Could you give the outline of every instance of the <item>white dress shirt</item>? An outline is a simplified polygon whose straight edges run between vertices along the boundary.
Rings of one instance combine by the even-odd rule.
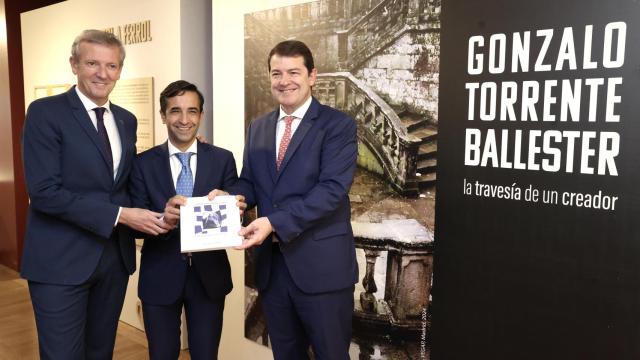
[[[283,136],[286,128],[285,116],[294,116],[291,129],[291,138],[292,138],[303,118],[310,106],[312,99],[311,95],[298,109],[297,109],[291,114],[287,114],[280,105],[279,117],[277,122],[276,131],[276,152],[275,156],[277,161],[278,154],[277,153]]]
[[[174,154],[183,152],[173,145],[170,140],[167,141],[168,147],[170,165],[174,187],[176,187],[178,177],[182,169],[182,164],[179,158]],[[195,140],[191,145],[185,152],[190,152],[194,154],[190,158],[190,166],[193,178],[194,184],[195,184],[196,171],[197,165],[197,140]]]
[[[108,101],[102,106],[106,109],[103,116],[104,123],[109,139],[113,161],[113,174],[115,180],[122,155],[122,147],[118,129],[112,112],[110,108],[110,102]],[[94,127],[97,132],[97,120],[95,112],[93,109],[100,106],[96,104],[81,92],[76,85],[76,91],[91,120]]]

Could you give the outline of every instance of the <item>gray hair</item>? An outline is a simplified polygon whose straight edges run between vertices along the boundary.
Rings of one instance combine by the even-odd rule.
[[[122,43],[114,34],[99,30],[91,29],[89,30],[85,30],[76,37],[72,45],[71,52],[72,57],[76,63],[79,59],[80,51],[80,44],[84,42],[116,47],[120,50],[120,61],[119,65],[122,66],[126,55],[124,47]]]

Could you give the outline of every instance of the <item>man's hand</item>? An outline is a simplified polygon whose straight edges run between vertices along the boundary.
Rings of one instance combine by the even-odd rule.
[[[207,196],[210,201],[214,199],[217,196],[229,195],[228,192],[218,189],[212,189]]]
[[[162,214],[139,208],[129,208],[123,207],[119,217],[118,222],[123,224],[135,230],[143,232],[154,236],[165,233],[172,229],[173,227],[166,223],[161,218]]]
[[[180,206],[186,205],[187,198],[181,195],[176,195],[169,199],[166,204],[165,207],[163,220],[172,227],[172,228],[176,226],[180,218]]]
[[[245,201],[245,197],[242,195],[235,195],[237,201],[236,204],[237,205],[240,211],[240,216],[243,216],[244,212],[247,207],[247,205]],[[212,200],[217,196],[225,195],[229,195],[228,193],[222,190],[217,189],[213,189],[208,195],[208,200]]]
[[[252,222],[246,227],[242,228],[238,233],[239,235],[244,237],[243,243],[234,249],[243,250],[255,246],[262,244],[266,238],[268,236],[273,232],[273,228],[268,218],[266,217],[261,217],[256,219]]]
[[[247,204],[245,201],[245,197],[242,195],[235,195],[237,201],[236,204],[237,205],[240,211],[241,220],[245,210],[247,208]]]

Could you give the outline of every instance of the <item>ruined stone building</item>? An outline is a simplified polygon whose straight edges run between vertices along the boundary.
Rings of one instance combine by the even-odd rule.
[[[295,39],[305,42],[312,50],[319,77],[313,93],[321,101],[347,112],[358,122],[360,146],[359,166],[382,176],[401,194],[417,196],[417,192],[434,184],[435,178],[437,143],[439,64],[440,0],[321,0],[307,3],[245,15],[245,120],[247,125],[254,118],[273,109],[267,73],[267,55],[272,46],[285,39]]]

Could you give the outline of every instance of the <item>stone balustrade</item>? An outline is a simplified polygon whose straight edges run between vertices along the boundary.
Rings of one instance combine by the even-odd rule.
[[[427,308],[430,296],[433,264],[433,247],[434,233],[413,219],[385,220],[380,223],[368,223],[352,222],[356,247],[365,251],[366,269],[362,282],[365,291],[359,295],[360,300],[354,312],[354,319],[365,329],[370,328],[385,329],[392,332],[419,332],[423,326],[423,315]],[[375,280],[375,266],[377,261],[384,252],[386,252],[384,295],[383,299],[376,299],[375,294],[378,290],[378,285]]]
[[[408,184],[409,177],[416,172],[416,159],[419,141],[408,134],[394,110],[380,97],[360,80],[348,72],[319,74],[314,89],[314,95],[323,103],[343,111],[357,121],[359,139],[365,143],[380,162],[391,185],[399,192],[403,192]]]

